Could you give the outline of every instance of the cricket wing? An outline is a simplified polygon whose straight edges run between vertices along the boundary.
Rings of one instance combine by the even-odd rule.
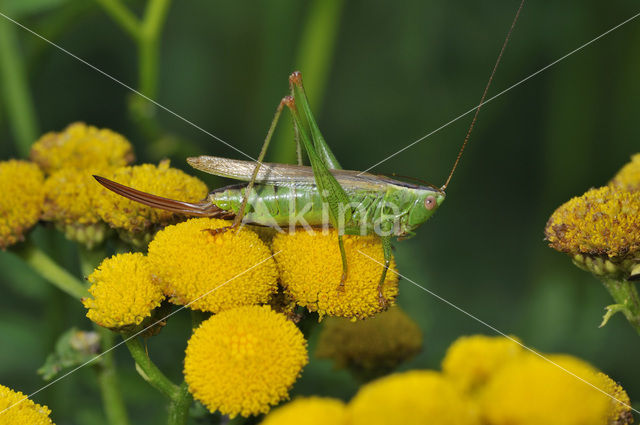
[[[198,203],[192,203],[180,201],[162,197],[137,190],[100,176],[94,175],[93,177],[103,186],[117,194],[134,201],[151,207],[191,216],[216,217],[220,217],[230,215],[227,211],[222,210],[206,200]]]
[[[316,182],[312,168],[308,166],[301,166],[290,164],[268,163],[262,163],[257,175],[256,182],[290,187],[315,186]],[[223,177],[249,182],[257,162],[209,156],[188,157],[187,161],[192,167],[205,172]],[[381,176],[349,170],[329,170],[344,189],[362,189],[381,190],[390,184],[406,186],[406,183]]]

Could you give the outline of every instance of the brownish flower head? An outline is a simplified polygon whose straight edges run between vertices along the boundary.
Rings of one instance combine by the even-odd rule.
[[[52,173],[46,180],[44,186],[45,197],[43,219],[54,222],[59,229],[64,232],[67,238],[85,244],[89,248],[102,242],[107,233],[107,227],[95,210],[99,198],[103,192],[102,188],[92,176],[92,172],[70,168],[64,168]]]
[[[367,379],[387,373],[400,364],[417,354],[422,349],[422,332],[416,323],[398,307],[394,307],[371,318],[355,322],[344,318],[328,318],[325,323],[316,348],[316,356],[320,358],[329,358],[334,360],[337,367],[348,368],[358,376]]]
[[[612,260],[621,260],[628,257],[637,255],[640,247],[640,192],[634,192],[623,190],[618,190],[612,187],[604,187],[596,189],[591,189],[582,196],[573,198],[558,208],[552,215],[548,221],[545,230],[546,237],[551,247],[559,251],[575,255],[580,254],[606,257]]]
[[[123,136],[108,129],[101,129],[81,123],[73,123],[61,132],[48,132],[32,145],[30,158],[35,162],[48,174],[58,170],[67,168],[96,170],[120,167],[128,164],[134,160],[134,156],[131,144]]]

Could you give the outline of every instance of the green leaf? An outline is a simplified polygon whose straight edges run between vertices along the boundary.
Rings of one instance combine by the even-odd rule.
[[[605,326],[608,322],[611,317],[617,313],[620,312],[625,313],[623,312],[627,311],[627,306],[623,304],[613,304],[606,307],[605,308],[606,312],[603,317],[603,319],[600,325],[598,326],[601,328]]]
[[[56,343],[55,351],[48,356],[44,364],[37,372],[42,376],[44,380],[50,380],[62,371],[82,364],[95,357],[99,350],[100,344],[100,337],[96,332],[90,331],[82,331],[73,327],[61,335]]]

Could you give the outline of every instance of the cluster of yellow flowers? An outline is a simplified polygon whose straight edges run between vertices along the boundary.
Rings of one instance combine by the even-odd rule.
[[[308,360],[306,341],[291,319],[297,306],[317,313],[320,318],[326,315],[356,320],[373,316],[393,304],[398,291],[398,279],[394,262],[380,292],[378,286],[382,272],[383,250],[379,238],[346,236],[345,242],[349,271],[346,281],[341,285],[342,263],[335,230],[324,233],[293,232],[274,235],[249,226],[226,231],[229,221],[209,218],[190,219],[173,213],[144,206],[106,190],[94,180],[93,175],[100,175],[124,185],[162,197],[197,202],[207,197],[207,187],[199,180],[169,166],[168,160],[156,165],[131,165],[134,159],[133,149],[127,138],[110,130],[76,123],[59,132],[47,133],[33,144],[30,161],[8,161],[0,163],[0,187],[5,195],[0,200],[0,248],[6,248],[24,239],[25,233],[40,220],[52,222],[70,239],[91,248],[103,243],[114,228],[122,240],[147,253],[122,253],[106,259],[88,276],[90,296],[82,300],[90,319],[101,326],[130,334],[152,326],[171,303],[212,315],[194,333],[188,345],[184,369],[186,380],[193,395],[210,409],[232,416],[264,413],[288,396],[288,391]],[[407,356],[420,348],[409,347]]]
[[[349,404],[330,398],[299,398],[275,410],[264,419],[262,425],[283,425],[293,423],[291,418],[305,418],[305,424],[370,425],[401,423],[406,425],[432,423],[447,425],[538,425],[543,424],[566,425],[620,425],[632,423],[629,398],[623,389],[608,377],[583,361],[569,355],[549,355],[544,358],[526,350],[514,340],[501,337],[477,336],[460,338],[451,345],[443,361],[442,371],[416,370],[392,374],[363,385]]]
[[[381,303],[378,282],[383,268],[368,256],[381,263],[383,259],[381,241],[375,237],[346,236],[345,241],[349,270],[348,277],[342,286],[338,284],[342,271],[341,257],[336,241],[336,232],[318,233],[297,232],[278,234],[266,244],[260,243],[255,233],[244,229],[238,232],[221,233],[215,238],[210,238],[200,230],[226,227],[228,222],[211,220],[197,221],[171,227],[185,218],[170,212],[150,208],[117,195],[103,188],[92,178],[92,174],[100,174],[119,183],[163,197],[195,202],[206,198],[207,188],[201,181],[169,166],[168,160],[158,164],[128,165],[134,158],[132,146],[122,135],[76,122],[59,133],[47,133],[32,146],[31,161],[9,161],[0,163],[0,187],[6,195],[0,201],[0,209],[4,219],[0,221],[0,247],[5,248],[23,239],[25,232],[40,219],[54,222],[71,239],[85,244],[90,248],[103,241],[109,228],[116,229],[124,240],[142,248],[150,241],[157,230],[165,228],[149,246],[149,258],[157,281],[172,302],[179,304],[193,303],[192,308],[215,312],[222,308],[221,299],[234,292],[233,306],[268,302],[280,282],[286,295],[298,305],[318,314],[359,319],[374,315],[393,303],[398,291],[398,273],[389,272],[383,286]],[[206,291],[213,289],[212,283],[222,284],[239,273],[245,274],[242,279],[234,278],[235,292],[223,287],[204,297]],[[275,258],[258,266],[253,262],[272,252]]]
[[[0,187],[6,195],[0,199],[0,248],[4,249],[24,239],[24,234],[40,220],[54,222],[69,238],[91,247],[103,242],[111,230],[143,252],[121,253],[106,259],[88,276],[90,297],[82,299],[89,319],[101,326],[133,336],[155,325],[171,304],[203,312],[206,318],[189,337],[182,370],[191,395],[209,409],[232,417],[264,414],[287,398],[308,360],[307,341],[292,319],[303,308],[322,317],[329,316],[318,343],[317,357],[326,357],[368,379],[385,374],[420,351],[423,337],[417,325],[397,307],[381,314],[399,293],[395,261],[380,290],[383,256],[381,241],[376,237],[344,236],[349,271],[344,284],[340,284],[343,266],[335,232],[297,232],[272,234],[249,226],[229,230],[230,222],[216,218],[188,218],[141,205],[105,190],[91,176],[96,173],[133,188],[167,198],[197,203],[208,195],[203,182],[169,166],[169,162],[132,166],[133,150],[130,143],[118,133],[77,123],[58,133],[48,133],[33,145],[31,161],[0,162]],[[436,418],[440,424],[524,425],[546,423],[562,425],[623,425],[630,422],[629,398],[620,386],[588,364],[571,356],[551,355],[546,360],[527,351],[511,339],[478,336],[462,338],[451,345],[440,371],[418,370],[392,374],[366,383],[349,403],[329,398],[313,397],[297,399],[267,415],[263,423],[270,425],[287,424],[305,417],[307,423],[364,424],[424,424]],[[630,259],[637,260],[640,195],[640,156],[636,156],[606,188],[596,189],[563,205],[549,220],[546,236],[553,247],[569,254],[605,258],[619,266]],[[51,423],[48,409],[27,400],[10,410],[18,418],[13,423]],[[0,386],[0,409],[25,396]]]
[[[54,222],[70,239],[85,243],[89,248],[101,242],[106,237],[107,227],[98,215],[95,206],[103,191],[92,178],[92,174],[108,173],[133,161],[134,157],[132,146],[124,137],[107,129],[100,129],[80,123],[73,123],[61,132],[51,132],[44,135],[32,145],[31,160],[39,166],[47,176],[44,186],[45,202],[42,220]]]
[[[90,297],[83,299],[89,319],[102,326],[129,333],[152,326],[163,302],[215,314],[196,330],[189,343],[185,359],[185,375],[191,393],[211,410],[230,415],[253,415],[265,412],[284,398],[307,362],[306,340],[288,316],[272,309],[268,304],[290,313],[292,306],[274,302],[280,284],[286,300],[320,314],[353,318],[368,317],[384,309],[379,299],[378,283],[382,268],[358,252],[362,251],[382,262],[382,248],[378,239],[347,237],[346,242],[350,271],[347,281],[340,288],[341,262],[335,233],[310,235],[302,232],[266,238],[247,227],[231,231],[214,232],[231,224],[221,219],[201,218],[188,220],[169,212],[146,207],[105,190],[91,176],[100,174],[119,183],[160,196],[194,202],[205,198],[208,190],[202,182],[170,167],[168,162],[130,166],[133,156],[131,144],[121,135],[81,124],[73,124],[60,133],[48,133],[34,144],[31,156],[36,165],[23,163],[41,177],[38,183],[24,179],[40,190],[19,190],[41,198],[28,226],[41,218],[55,223],[69,238],[92,246],[102,242],[109,228],[116,229],[123,239],[139,247],[148,245],[146,253],[124,253],[108,258],[88,277]],[[388,273],[383,292],[387,301],[392,303],[397,293],[397,273]],[[14,235],[23,234],[24,224],[9,226]],[[13,202],[28,202],[16,197]]]
[[[4,249],[24,239],[24,234],[40,220],[52,222],[65,233],[68,238],[84,244],[90,248],[102,242],[106,236],[109,228],[113,228],[130,241],[135,241],[138,235],[145,236],[163,225],[179,221],[176,215],[141,206],[114,194],[103,188],[93,179],[92,175],[99,174],[126,184],[132,184],[143,190],[152,190],[160,196],[182,196],[185,201],[198,201],[206,196],[207,188],[201,181],[169,166],[168,162],[162,162],[158,167],[148,164],[132,167],[128,165],[134,158],[132,146],[124,137],[107,129],[101,129],[81,123],[70,124],[64,131],[47,133],[34,143],[31,152],[31,161],[12,160],[0,162],[0,188],[3,194],[0,204],[0,248]]]
[[[347,244],[350,272],[343,289],[339,287],[341,268],[339,257],[336,264],[321,264],[312,258],[303,261],[303,252],[319,256],[340,256],[333,235],[310,235],[303,232],[276,236],[271,248],[253,231],[245,227],[237,230],[209,232],[229,227],[229,222],[211,218],[194,218],[165,228],[158,232],[148,246],[148,254],[129,258],[139,263],[138,268],[148,267],[148,276],[128,274],[125,268],[111,269],[102,268],[101,277],[90,276],[91,282],[109,280],[115,285],[121,285],[122,290],[151,284],[158,285],[171,303],[186,306],[192,309],[214,313],[240,306],[269,303],[278,289],[278,282],[282,283],[285,290],[298,305],[309,307],[308,300],[316,296],[333,315],[354,318],[372,315],[382,310],[376,291],[379,278],[380,266],[361,255],[356,255],[358,249],[368,249],[374,257],[374,248],[379,248],[377,256],[382,257],[381,244],[369,238],[353,239]],[[119,319],[108,317],[101,318],[98,313],[92,312],[92,318],[101,324],[117,322],[124,326],[137,323],[120,323]],[[109,299],[109,291],[100,296],[108,299],[96,301],[105,305],[118,303],[122,307],[126,306],[121,299]],[[397,292],[397,274],[389,273],[387,284],[391,291]],[[131,302],[149,302],[141,297],[133,297]],[[293,282],[286,279],[294,273],[299,278]],[[360,290],[365,292],[362,301],[357,299]],[[318,272],[320,267],[325,267],[326,275]],[[326,301],[325,292],[333,302]]]
[[[341,301],[338,291],[340,274],[321,275],[311,259],[305,268],[299,253],[325,249],[324,254],[338,256],[335,272],[342,272],[337,245],[327,243],[332,235],[299,237],[298,233],[290,235],[291,243],[281,242],[285,236],[277,235],[271,248],[250,228],[215,232],[229,226],[229,222],[211,218],[195,218],[160,229],[149,244],[147,254],[121,254],[105,260],[90,277],[92,298],[82,300],[88,309],[87,316],[96,323],[117,330],[133,330],[149,325],[153,312],[165,298],[171,303],[214,314],[195,331],[189,342],[185,359],[185,378],[192,394],[212,411],[217,410],[230,416],[266,413],[270,407],[285,398],[307,360],[306,342],[295,324],[284,314],[269,307],[285,274],[297,273],[302,281],[314,286],[313,293],[334,293],[336,309],[349,317],[370,314],[381,308],[375,296],[359,304],[354,301],[359,290],[367,285],[373,295],[377,287],[379,266],[362,256],[353,255],[356,249],[368,249],[373,254],[374,240],[352,238],[347,250],[354,272],[350,273],[343,290],[345,300]],[[297,293],[291,292],[292,299],[304,307],[311,294],[301,290],[303,302],[298,302]],[[378,243],[379,257],[383,251]]]
[[[545,228],[546,238],[553,249],[570,254],[577,263],[600,275],[607,274],[629,274],[631,268],[640,258],[640,153],[632,156],[632,161],[624,166],[614,177],[608,185],[600,188],[591,189],[581,196],[573,198],[558,208],[550,217]]]

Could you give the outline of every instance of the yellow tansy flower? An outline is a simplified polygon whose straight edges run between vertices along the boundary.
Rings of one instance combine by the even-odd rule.
[[[353,425],[386,425],[390,424],[417,425],[431,424],[446,425],[474,425],[479,423],[476,411],[473,406],[457,388],[440,374],[434,371],[425,371],[416,370],[408,372],[393,374],[368,383],[361,388],[348,406],[348,424]]]
[[[519,344],[505,337],[492,337],[481,335],[460,337],[449,347],[442,363],[442,369],[445,376],[457,385],[463,392],[474,392],[483,386],[491,376],[511,361],[522,356],[525,352]]]
[[[26,161],[16,160],[0,162],[0,249],[4,249],[24,239],[24,233],[38,222],[41,216],[44,197],[43,184],[44,177],[40,169],[34,164]]]
[[[348,268],[348,275],[343,287],[340,286],[342,271],[342,263],[337,238],[337,232],[332,229],[327,233],[301,231],[279,234],[274,237],[272,245],[274,252],[278,252],[276,259],[281,275],[281,281],[286,291],[299,305],[318,312],[321,318],[325,315],[353,318],[365,318],[383,310],[387,304],[393,302],[398,292],[398,278],[394,261],[392,261],[383,286],[382,300],[379,295],[378,286],[383,269],[384,258],[380,239],[376,236],[355,236],[345,235],[344,239]]]
[[[610,187],[604,187],[590,190],[580,197],[575,197],[557,209],[549,219],[545,229],[546,237],[551,247],[559,251],[574,254],[584,254],[594,256],[604,256],[614,259],[637,253],[640,246],[640,191],[632,192],[620,190]]]
[[[490,425],[536,425],[543,424],[566,425],[603,425],[627,422],[613,422],[619,418],[624,419],[630,410],[583,381],[585,381],[610,394],[628,405],[628,399],[619,386],[612,385],[611,381],[588,364],[574,357],[566,355],[553,355],[548,358],[566,370],[562,369],[535,355],[530,354],[508,364],[498,371],[489,381],[482,395],[481,410],[486,423]]]
[[[100,266],[87,278],[92,284],[89,290],[93,298],[82,299],[84,306],[88,309],[87,317],[101,326],[114,329],[138,325],[146,318],[150,316],[153,309],[159,306],[164,297],[160,288],[153,283],[151,275],[152,270],[145,256],[140,253],[127,253],[116,255],[103,261]]]
[[[117,182],[141,191],[168,198],[177,199],[189,202],[196,202],[205,198],[207,194],[207,186],[198,179],[188,175],[178,169],[170,168],[169,161],[163,161],[157,166],[150,164],[121,168],[106,177]],[[98,215],[112,227],[134,235],[155,230],[155,228],[177,222],[177,216],[171,212],[146,206],[130,200],[111,192],[106,189],[102,189],[102,195],[98,199],[96,207]]]
[[[366,378],[377,376],[387,373],[401,363],[411,358],[421,350],[422,344],[422,332],[416,323],[398,307],[393,307],[386,311],[368,319],[354,322],[344,318],[330,318],[325,321],[315,353],[316,357],[333,359],[338,367],[349,369],[359,376]]]
[[[346,424],[346,405],[340,400],[332,398],[318,397],[300,397],[287,404],[272,411],[261,423],[261,425],[289,425],[303,422],[306,425],[339,425]]]
[[[84,243],[90,248],[104,239],[107,229],[106,225],[96,211],[96,205],[99,197],[102,196],[103,190],[99,183],[92,177],[92,173],[86,170],[79,170],[71,168],[66,168],[55,172],[46,179],[44,186],[45,198],[43,219],[55,222],[58,227],[63,230],[69,239]]]
[[[636,154],[631,157],[631,162],[627,163],[614,177],[611,181],[610,185],[620,189],[632,191],[640,190],[640,154]]]
[[[107,169],[125,166],[134,160],[132,146],[123,136],[108,129],[101,129],[81,123],[73,123],[60,133],[52,132],[43,135],[31,148],[31,159],[35,162],[48,174],[64,168],[85,169],[94,170]]]
[[[186,351],[184,373],[190,392],[212,412],[217,410],[232,417],[239,415],[246,416],[267,413],[271,407],[288,397],[288,391],[299,375],[303,366],[308,362],[306,343],[300,330],[282,314],[274,312],[267,306],[247,306],[224,311],[203,322],[190,339]]]
[[[51,412],[48,407],[37,404],[30,400],[21,392],[12,390],[6,386],[0,385],[0,425],[54,425],[49,416]]]
[[[229,226],[230,222],[221,219],[197,218],[173,226],[169,226],[157,233],[148,248],[148,256],[157,282],[173,303],[181,305],[189,304],[189,308],[217,313],[222,310],[245,305],[266,303],[277,290],[277,269],[270,250],[255,233],[245,228],[212,234],[208,230],[218,229]]]

